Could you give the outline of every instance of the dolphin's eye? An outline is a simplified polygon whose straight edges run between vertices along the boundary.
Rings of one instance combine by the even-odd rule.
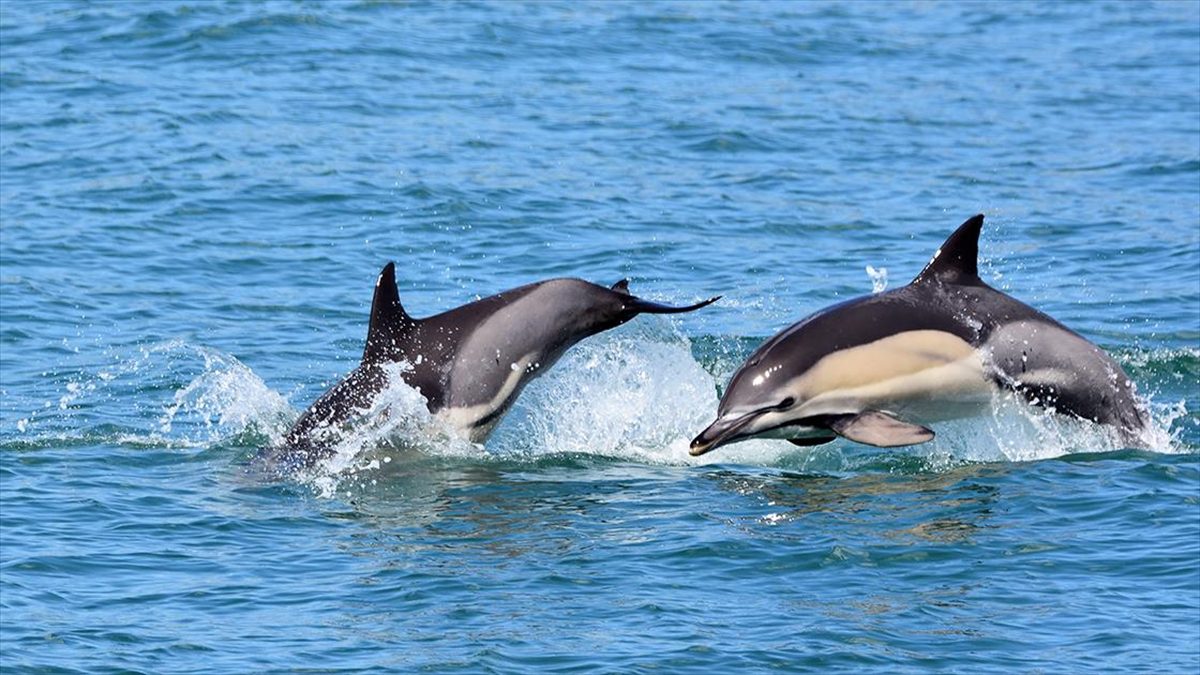
[[[781,409],[791,407],[795,402],[795,398],[789,396],[781,401],[777,407]]]

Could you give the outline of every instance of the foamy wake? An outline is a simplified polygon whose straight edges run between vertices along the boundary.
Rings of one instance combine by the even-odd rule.
[[[688,454],[689,439],[712,420],[718,402],[717,389],[737,364],[734,356],[713,365],[716,377],[695,359],[690,342],[664,319],[648,316],[641,321],[591,339],[573,348],[554,368],[530,384],[487,445],[477,445],[458,437],[426,411],[424,398],[396,377],[335,445],[333,454],[298,476],[325,494],[334,494],[340,481],[352,476],[358,481],[390,462],[414,456],[466,458],[470,461],[513,461],[557,455],[593,455],[650,464],[694,465],[718,462],[758,465],[807,465],[806,457],[824,457],[850,447],[842,441],[816,448],[798,448],[776,440],[744,441],[695,459]],[[139,354],[89,376],[71,379],[61,397],[17,423],[17,433],[30,441],[81,428],[69,418],[73,410],[134,406],[146,421],[143,429],[120,429],[110,442],[188,448],[228,445],[251,447],[278,446],[306,400],[293,406],[236,357],[177,341],[140,349]],[[909,453],[926,458],[930,467],[962,461],[1023,461],[1045,459],[1078,452],[1099,452],[1124,448],[1122,439],[1106,427],[1080,422],[998,395],[990,415],[936,425],[937,439],[923,446],[877,453]],[[1172,433],[1181,434],[1179,420],[1188,416],[1185,401],[1167,404],[1150,403],[1153,422],[1142,444],[1156,452],[1188,451]],[[159,404],[146,403],[147,391],[173,391]],[[163,387],[170,381],[187,381],[183,386]],[[61,424],[44,424],[57,415]],[[148,406],[158,412],[145,416]]]

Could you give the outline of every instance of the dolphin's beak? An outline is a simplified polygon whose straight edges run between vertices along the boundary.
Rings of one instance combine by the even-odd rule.
[[[689,451],[691,456],[700,456],[724,444],[737,440],[739,431],[765,411],[755,411],[739,416],[724,416],[717,419],[692,440]]]

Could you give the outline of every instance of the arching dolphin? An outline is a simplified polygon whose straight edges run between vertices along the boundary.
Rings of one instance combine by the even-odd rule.
[[[426,398],[428,408],[475,443],[485,439],[525,386],[534,377],[549,368],[570,347],[585,338],[620,325],[642,313],[687,313],[714,302],[718,297],[685,307],[670,307],[630,296],[627,279],[607,288],[577,279],[552,279],[506,291],[424,319],[412,318],[401,306],[392,262],[384,267],[376,282],[366,343],[360,365],[299,417],[284,441],[288,448],[309,449],[329,446],[344,423],[362,413],[388,384],[388,364],[404,362],[403,380]]]
[[[1132,444],[1146,425],[1146,414],[1125,371],[1100,349],[1048,316],[985,284],[977,272],[978,239],[984,217],[977,214],[958,227],[909,286],[838,304],[810,316],[763,343],[734,374],[720,402],[717,419],[691,442],[690,454],[699,456],[719,446],[753,437],[784,438],[798,445],[817,445],[841,437],[881,448],[929,442],[935,433],[921,424],[971,415],[989,402],[996,388],[1015,391],[1034,404],[1119,429]]]

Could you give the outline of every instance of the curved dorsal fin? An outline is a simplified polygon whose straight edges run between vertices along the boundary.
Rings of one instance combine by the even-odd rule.
[[[382,270],[376,282],[367,337],[362,360],[364,364],[388,359],[396,353],[397,342],[405,331],[416,323],[405,311],[401,305],[395,278],[394,263],[389,262]]]
[[[978,240],[984,219],[984,214],[977,214],[964,222],[942,245],[935,253],[932,259],[912,282],[917,283],[936,280],[947,283],[967,284],[980,283],[977,264],[978,252]]]

